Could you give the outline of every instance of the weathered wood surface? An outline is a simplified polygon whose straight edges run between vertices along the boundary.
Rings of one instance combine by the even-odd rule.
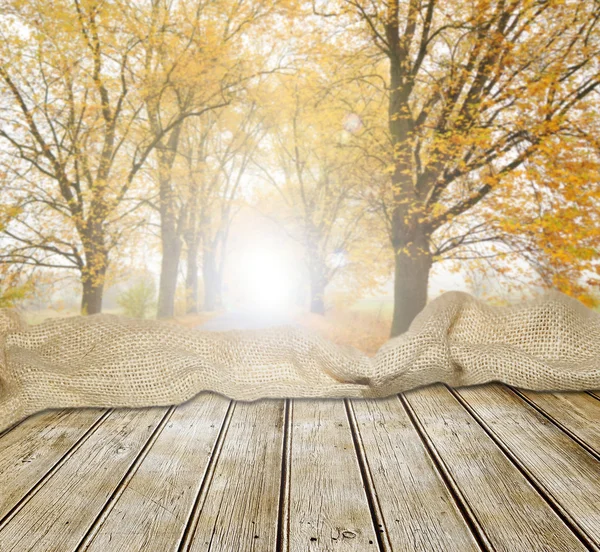
[[[32,495],[34,487],[50,476],[58,465],[66,460],[93,430],[96,422],[102,419],[103,412],[98,410],[83,410],[79,411],[53,411],[29,418],[22,423],[20,427],[6,434],[0,441],[0,521],[23,499]]]
[[[405,398],[432,449],[437,451],[438,461],[461,496],[461,502],[470,510],[468,514],[485,544],[497,550],[518,551],[544,550],[565,551],[585,549],[548,503],[532,486],[520,471],[503,453],[480,425],[469,414],[445,387],[441,385],[408,393]],[[499,418],[505,417],[501,404],[496,412]],[[537,456],[539,451],[533,450],[531,456]]]
[[[454,390],[438,385],[381,400],[266,400],[243,404],[206,392],[181,407],[134,410],[80,410],[47,412],[33,417],[0,436],[0,552],[93,552],[274,551],[339,551],[600,550],[600,393],[535,393],[495,384]]]
[[[359,551],[377,550],[377,529],[372,520],[359,465],[343,400],[300,400],[293,403],[291,419],[291,449],[287,469],[290,474],[288,486],[289,505],[283,510],[284,522],[288,525],[289,537],[288,546],[290,550],[323,551]]]
[[[166,409],[149,409],[147,410],[115,411],[108,416],[50,478],[11,515],[0,532],[0,546],[6,551],[29,550],[65,551],[74,549],[102,509],[140,453],[147,447],[154,432],[164,420]]]
[[[192,522],[185,548],[194,551],[207,550],[225,552],[234,550],[272,551],[276,546],[284,418],[284,401],[263,400],[255,403],[236,403],[210,484]]]
[[[498,384],[484,388],[464,389],[456,393],[464,400],[466,405],[481,422],[486,425],[491,435],[521,469],[548,501],[553,503],[556,509],[580,536],[591,545],[600,542],[600,467],[597,460],[564,432],[529,405],[522,402],[518,396]]]
[[[172,415],[144,460],[116,500],[89,532],[83,544],[87,550],[103,552],[113,549],[121,552],[142,551],[152,547],[157,550],[172,550],[179,544],[181,529],[190,517],[196,501],[209,473],[208,469],[231,401],[217,395],[209,395],[203,400],[195,400],[177,409]]]
[[[465,552],[478,549],[476,541],[452,494],[440,476],[434,460],[428,452],[409,416],[398,397],[379,400],[351,401],[350,417],[355,419],[361,447],[367,463],[371,479],[371,486],[377,499],[378,521],[384,528],[382,536],[389,550],[432,550]]]

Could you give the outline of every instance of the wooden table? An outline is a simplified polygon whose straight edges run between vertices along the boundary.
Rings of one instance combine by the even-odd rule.
[[[265,400],[252,403],[235,402],[208,392],[177,408],[53,411],[34,416],[0,437],[0,550],[4,552],[88,550],[106,552],[225,551],[302,551],[439,550],[574,551],[600,548],[600,396],[592,393],[530,393],[497,384],[452,390],[440,384],[383,400]]]

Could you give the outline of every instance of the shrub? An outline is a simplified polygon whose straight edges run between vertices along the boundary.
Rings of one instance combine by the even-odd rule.
[[[144,279],[133,285],[126,291],[120,294],[117,298],[117,302],[123,310],[125,315],[130,317],[143,319],[147,317],[150,311],[155,308],[155,301],[156,289],[153,279]]]
[[[33,295],[34,289],[34,283],[32,279],[27,280],[23,283],[18,273],[6,274],[0,273],[0,308],[13,307],[17,304],[27,299]]]

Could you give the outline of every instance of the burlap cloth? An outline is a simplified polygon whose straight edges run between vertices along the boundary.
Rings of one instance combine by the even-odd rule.
[[[527,303],[508,307],[492,307],[462,292],[447,292],[427,305],[405,334],[390,340],[372,358],[350,347],[339,346],[308,330],[290,326],[267,329],[208,332],[155,321],[136,320],[110,315],[53,319],[29,328],[14,310],[0,309],[0,432],[30,414],[49,408],[82,407],[137,407],[178,404],[207,389],[241,401],[268,397],[329,397],[368,398],[383,397],[438,381],[455,387],[497,381],[533,390],[579,390],[600,388],[600,315],[557,291]]]

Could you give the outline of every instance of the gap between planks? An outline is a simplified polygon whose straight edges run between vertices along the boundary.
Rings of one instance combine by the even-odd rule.
[[[470,415],[496,445],[506,457],[525,478],[554,511],[556,514],[581,541],[588,549],[596,552],[600,552],[600,549],[597,544],[567,511],[536,478],[530,471],[483,419],[469,403],[461,396],[459,392],[445,384],[442,384],[448,391]],[[528,403],[518,393],[514,394],[523,402],[527,409]]]
[[[291,426],[293,415],[293,407],[294,401],[291,399],[285,399],[284,404],[284,413],[281,473],[279,503],[278,523],[276,543],[276,552],[289,552],[290,520],[290,491],[291,469],[292,432]]]
[[[22,499],[18,501],[4,517],[0,521],[0,532],[10,521],[35,495],[45,484],[64,464],[89,438],[95,431],[108,417],[113,411],[113,409],[108,409],[95,421],[46,473],[35,484],[25,495]],[[2,436],[16,428],[18,424],[2,434]]]
[[[526,478],[566,524],[576,534],[593,550],[598,550],[597,546],[569,516],[527,469],[468,403],[455,391],[449,388],[450,393],[482,428],[504,454]],[[424,430],[416,414],[403,396],[399,394],[398,398],[409,416],[435,466],[481,546],[485,549],[492,549],[468,504]],[[289,552],[289,485],[292,438],[291,424],[293,415],[293,400],[286,399],[284,409],[283,446],[277,546],[277,552]],[[351,402],[345,399],[346,411],[376,534],[379,547],[383,551],[391,550],[386,531],[383,538],[378,528],[385,525],[372,479],[368,462]],[[208,488],[217,463],[235,406],[232,400],[228,408],[211,456],[205,477],[200,488],[177,551],[183,552],[189,548]],[[165,415],[138,455],[134,463],[125,475],[80,543],[76,550],[85,549],[85,544],[89,542],[143,460],[173,411],[173,406]],[[4,526],[86,440],[113,410],[106,410],[64,454],[61,458],[0,521],[0,529]],[[532,407],[589,452],[589,446],[540,407],[511,387],[507,387],[525,403]],[[600,400],[599,396],[589,393],[595,399]],[[594,458],[598,459],[598,453],[593,451]],[[14,430],[18,424],[2,434]]]
[[[347,417],[363,483],[366,492],[367,500],[379,549],[384,552],[392,551],[392,546],[390,540],[389,534],[376,491],[371,471],[365,451],[353,406],[348,399],[344,399]]]
[[[193,505],[190,516],[186,524],[179,544],[177,548],[177,552],[187,552],[191,546],[198,524],[199,519],[207,496],[209,487],[214,475],[216,468],[223,446],[235,409],[237,402],[232,400],[229,405],[211,454],[204,476]]]
[[[432,440],[427,433],[421,421],[413,408],[402,393],[397,396],[421,440],[440,478],[448,489],[450,494],[463,518],[471,531],[478,545],[482,550],[491,551],[495,549],[478,520],[467,499],[462,492]]]
[[[176,407],[171,405],[164,414],[161,420],[137,455],[137,456],[100,511],[98,515],[89,528],[75,549],[78,552],[84,550],[92,540],[123,492],[125,488],[134,475],[152,447],[152,446],[170,419]]]
[[[506,387],[522,400],[532,407],[534,409],[541,415],[564,433],[570,438],[584,449],[597,460],[600,461],[600,452],[587,443],[574,432],[572,431],[548,412],[540,405],[517,388],[507,385]],[[599,399],[592,394],[589,394],[596,399]]]

